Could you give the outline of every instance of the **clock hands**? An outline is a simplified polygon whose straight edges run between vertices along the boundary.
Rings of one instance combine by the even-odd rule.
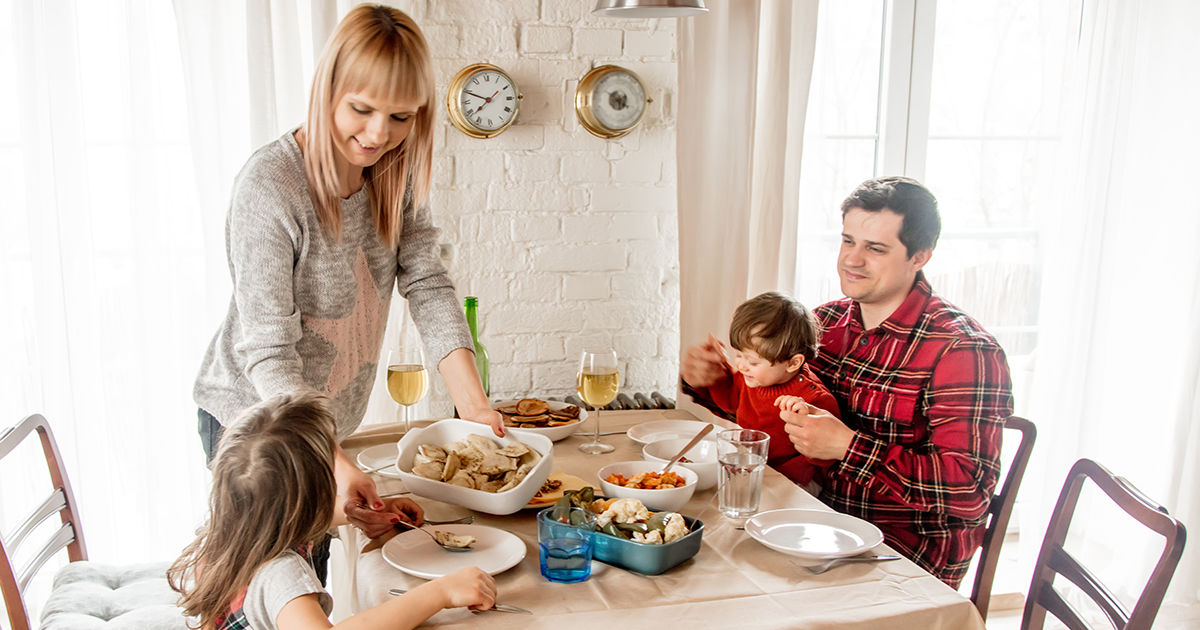
[[[483,99],[484,102],[475,111],[476,114],[483,109],[486,105],[492,102],[493,98],[498,94],[499,90],[496,90],[491,96],[487,97],[483,97],[466,90],[464,90],[465,93],[478,98]]]

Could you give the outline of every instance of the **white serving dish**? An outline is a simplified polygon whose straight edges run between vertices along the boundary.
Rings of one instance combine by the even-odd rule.
[[[641,472],[661,472],[664,465],[643,460],[612,463],[603,467],[597,473],[604,495],[608,497],[628,498],[639,499],[649,510],[678,512],[689,500],[696,489],[698,482],[698,475],[692,470],[676,466],[670,471],[685,479],[685,485],[677,488],[655,489],[645,489],[629,488],[611,483],[605,480],[609,475],[616,473],[628,477]]]
[[[505,438],[496,437],[489,426],[460,419],[443,419],[421,429],[414,429],[405,434],[398,444],[397,470],[407,489],[419,495],[486,513],[500,515],[512,514],[523,508],[537,492],[553,468],[552,441],[541,435],[507,433]],[[518,441],[539,453],[542,457],[530,472],[516,487],[503,492],[493,493],[456,486],[411,474],[413,460],[419,445],[434,444],[440,446],[465,438],[469,433],[489,437],[501,447]]]
[[[719,466],[717,456],[716,441],[702,439],[690,449],[685,455],[689,462],[677,462],[674,468],[684,467],[695,472],[698,477],[697,490],[702,491],[711,488],[717,484]],[[674,457],[692,438],[671,438],[656,441],[646,444],[642,450],[643,458],[663,466]]]
[[[771,549],[807,560],[824,560],[857,555],[873,548],[883,542],[883,535],[876,526],[864,520],[848,515],[825,510],[789,508],[760,512],[745,523],[745,531],[755,540]]]
[[[626,433],[629,438],[644,445],[659,440],[684,437],[690,438],[697,434],[708,423],[692,420],[661,420],[641,423],[630,428]],[[714,441],[722,427],[714,425],[715,429],[703,439]]]
[[[580,415],[578,420],[562,426],[539,428],[520,428],[505,426],[505,431],[512,431],[518,433],[540,435],[546,437],[552,441],[559,441],[575,433],[588,417],[588,411],[580,406]],[[514,406],[519,400],[513,399],[493,402],[491,406],[495,409]],[[546,401],[551,410],[561,410],[571,404],[559,401]]]

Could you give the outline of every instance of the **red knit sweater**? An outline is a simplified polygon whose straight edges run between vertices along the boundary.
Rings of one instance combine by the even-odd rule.
[[[765,431],[770,437],[768,464],[801,486],[812,481],[817,468],[832,465],[833,460],[813,460],[796,451],[784,429],[785,425],[774,402],[780,395],[798,396],[807,402],[840,418],[840,412],[837,402],[829,391],[805,364],[793,380],[777,385],[762,387],[747,387],[742,374],[734,372],[708,388],[688,388],[708,398],[724,412],[734,414],[737,424],[745,428]],[[703,404],[699,397],[696,402]]]

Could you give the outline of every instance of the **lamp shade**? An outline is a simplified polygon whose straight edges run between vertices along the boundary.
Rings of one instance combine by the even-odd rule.
[[[672,18],[699,15],[708,12],[703,0],[599,0],[593,13],[600,16],[641,19],[648,18],[668,17]]]

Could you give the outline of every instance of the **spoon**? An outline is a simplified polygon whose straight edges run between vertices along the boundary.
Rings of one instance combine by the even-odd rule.
[[[670,460],[662,470],[662,474],[667,473],[684,455],[688,451],[710,432],[714,429],[714,425],[707,424]]]
[[[456,519],[444,520],[426,520],[424,524],[431,525],[467,524],[473,523],[474,515],[467,515]]]
[[[397,527],[403,526],[415,530],[420,531],[428,536],[440,547],[445,550],[452,552],[466,552],[473,551],[470,546],[458,547],[447,545],[441,542],[434,533],[402,520],[393,525]]]
[[[870,562],[879,562],[900,559],[900,555],[882,555],[855,556],[836,558],[813,565],[803,565],[805,569],[814,574],[821,574],[833,567],[845,563]]]

